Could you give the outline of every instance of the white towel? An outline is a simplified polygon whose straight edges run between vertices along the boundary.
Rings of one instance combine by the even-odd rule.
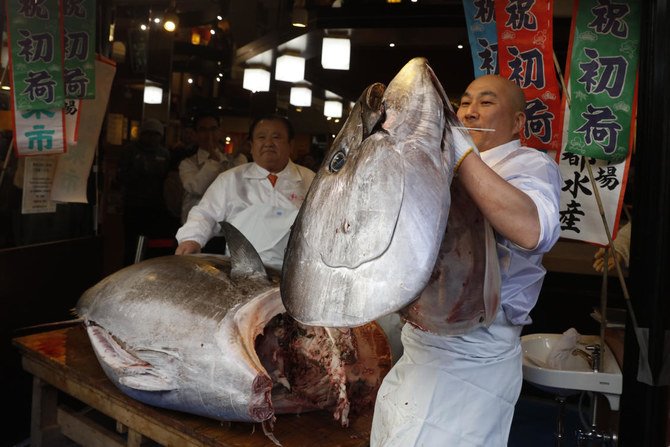
[[[575,348],[580,336],[576,329],[571,328],[564,332],[562,336],[552,347],[547,357],[546,362],[550,368],[561,369],[562,366],[571,355],[571,353]]]

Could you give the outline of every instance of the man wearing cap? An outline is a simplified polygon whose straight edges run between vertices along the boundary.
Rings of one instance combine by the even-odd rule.
[[[169,169],[170,157],[169,151],[162,144],[164,129],[162,123],[156,119],[151,118],[145,120],[141,125],[138,140],[130,142],[125,148],[121,156],[119,170],[119,182],[122,186],[124,205],[124,217],[125,245],[124,264],[127,265],[133,262],[139,234],[150,238],[170,238],[174,233],[174,229],[179,225],[175,218],[168,213],[163,199],[163,185]]]

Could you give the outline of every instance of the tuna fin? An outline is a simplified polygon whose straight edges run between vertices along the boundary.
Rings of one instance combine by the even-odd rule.
[[[280,447],[282,447],[282,445],[272,432],[274,423],[274,417],[272,421],[267,420],[260,423],[265,435],[276,445]]]
[[[123,376],[119,378],[119,383],[125,386],[136,390],[145,391],[167,391],[174,390],[175,388],[170,381],[166,381],[165,378],[160,376],[149,373],[137,375]]]
[[[54,322],[45,323],[29,326],[18,328],[13,331],[13,336],[24,336],[39,332],[45,331],[46,329],[53,330],[66,327],[80,324],[84,322],[84,318],[75,318],[77,319],[66,320]]]
[[[375,83],[369,86],[368,86],[359,99],[359,102],[361,106],[360,114],[363,127],[363,140],[365,139],[373,133],[373,129],[378,125],[383,116],[383,96],[386,86],[380,83]]]
[[[121,384],[138,390],[149,391],[164,391],[173,390],[177,388],[169,377],[159,373],[152,365],[129,352],[116,342],[109,332],[96,324],[87,323],[86,329],[94,349],[101,363],[108,368],[118,379]]]
[[[261,274],[267,277],[267,272],[261,259],[255,248],[238,229],[228,222],[220,222],[227,245],[231,255],[231,278],[234,279],[252,276],[255,274]]]

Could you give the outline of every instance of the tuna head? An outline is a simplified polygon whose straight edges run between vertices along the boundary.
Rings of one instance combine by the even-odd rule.
[[[402,308],[418,296],[430,278],[446,226],[450,203],[449,188],[453,174],[454,152],[450,128],[459,123],[439,82],[424,58],[415,58],[405,65],[386,88],[380,101],[376,100],[379,87],[371,86],[361,95],[319,169],[293,226],[282,272],[281,295],[288,312],[297,320],[306,324],[342,327],[358,326]]]

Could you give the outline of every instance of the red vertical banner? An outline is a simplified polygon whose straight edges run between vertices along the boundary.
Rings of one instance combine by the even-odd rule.
[[[523,144],[540,150],[551,151],[552,156],[559,153],[561,140],[561,110],[560,91],[553,63],[553,2],[549,0],[519,0],[515,1],[505,0],[496,0],[494,4],[498,37],[498,65],[500,75],[510,79],[523,89],[526,97],[526,125],[521,137]]]

